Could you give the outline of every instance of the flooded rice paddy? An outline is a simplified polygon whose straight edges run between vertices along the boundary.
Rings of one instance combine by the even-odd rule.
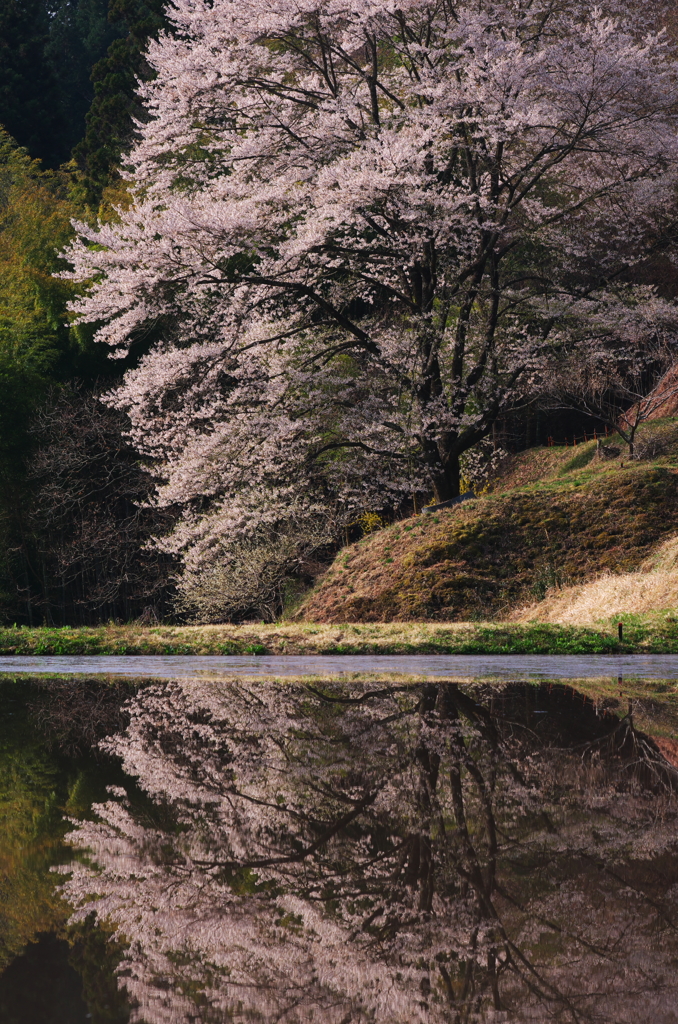
[[[574,659],[577,673],[591,660],[598,670],[587,679],[530,678],[514,658],[514,678],[500,679],[497,658],[481,659],[496,677],[453,681],[460,658],[346,658],[340,664],[370,661],[371,678],[340,677],[325,658],[299,659],[315,678],[260,667],[268,658],[239,659],[243,673],[167,678],[174,658],[148,658],[146,678],[14,674],[0,680],[0,1016],[3,1024],[210,1024],[275,1021],[284,1024],[463,1024],[467,1022],[571,1022],[575,1024],[672,1024],[678,1020],[678,682],[660,659],[622,658]],[[393,678],[392,663],[427,679]],[[143,660],[95,658],[96,663]],[[180,660],[230,662],[228,658]]]

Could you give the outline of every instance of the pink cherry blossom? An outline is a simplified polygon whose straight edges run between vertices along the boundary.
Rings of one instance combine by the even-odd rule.
[[[119,977],[137,1005],[132,1020],[153,1024],[222,1020],[391,1024],[550,1020],[571,1024],[672,1024],[676,1020],[677,808],[678,772],[634,723],[633,709],[609,714],[566,687],[426,685],[325,685],[316,687],[262,681],[221,683],[195,680],[143,687],[129,705],[128,730],[103,742],[149,799],[142,802],[115,786],[93,820],[80,821],[69,838],[81,853],[63,887],[79,921],[94,912],[129,946]],[[538,701],[550,724],[526,713]]]
[[[628,317],[649,331],[659,308],[675,339],[675,307],[626,284],[660,238],[666,249],[678,169],[678,86],[673,52],[664,33],[651,31],[622,4],[555,3],[551,0],[410,0],[397,4],[349,0],[176,0],[171,15],[175,31],[150,45],[148,57],[157,77],[139,89],[148,114],[128,159],[132,203],[113,224],[77,225],[69,276],[91,286],[72,308],[78,320],[99,323],[97,337],[120,355],[131,349],[145,353],[108,400],[128,413],[134,442],[156,467],[158,503],[184,508],[184,518],[164,546],[183,555],[190,572],[219,559],[236,537],[276,536],[300,523],[333,528],[367,508],[397,507],[413,491],[447,499],[459,492],[459,457],[487,436],[498,416],[533,396],[554,357],[586,334],[591,314],[607,307],[606,331],[622,330]]]

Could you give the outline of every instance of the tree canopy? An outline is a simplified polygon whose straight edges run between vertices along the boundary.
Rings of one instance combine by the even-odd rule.
[[[26,413],[40,401],[51,376],[67,373],[74,342],[67,320],[66,303],[72,292],[71,286],[53,275],[63,266],[58,251],[71,235],[70,220],[74,211],[58,178],[41,170],[39,166],[3,132],[0,136],[0,368],[0,450],[6,454],[15,444],[20,447],[27,422]]]
[[[459,492],[459,456],[486,436],[502,411],[531,396],[554,353],[586,337],[591,322],[612,333],[632,319],[640,332],[675,318],[674,308],[623,283],[659,240],[666,249],[678,164],[675,64],[667,39],[628,19],[618,5],[592,10],[587,4],[490,0],[457,3],[417,0],[398,7],[355,0],[343,4],[180,0],[171,14],[174,31],[150,46],[147,57],[156,77],[140,90],[149,117],[130,156],[134,201],[117,222],[94,229],[83,223],[70,253],[74,279],[97,282],[74,307],[81,321],[104,322],[97,336],[122,353],[151,347],[111,401],[128,412],[138,449],[157,460],[160,502],[183,504],[187,515],[168,545],[184,552],[190,569],[222,553],[234,537],[328,514],[348,518],[359,508],[396,504],[415,490],[446,500]]]

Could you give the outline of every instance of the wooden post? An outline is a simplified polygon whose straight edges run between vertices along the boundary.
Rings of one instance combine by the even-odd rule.
[[[623,623],[619,621],[618,626],[618,638],[620,643],[624,642],[623,641]]]

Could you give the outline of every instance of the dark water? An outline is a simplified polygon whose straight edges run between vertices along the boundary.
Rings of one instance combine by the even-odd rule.
[[[5,1024],[210,1024],[238,1022],[381,1024],[562,1021],[574,1024],[678,1023],[678,689],[674,682],[540,682],[394,683],[178,680],[143,684],[28,678],[0,684],[0,1023]]]

